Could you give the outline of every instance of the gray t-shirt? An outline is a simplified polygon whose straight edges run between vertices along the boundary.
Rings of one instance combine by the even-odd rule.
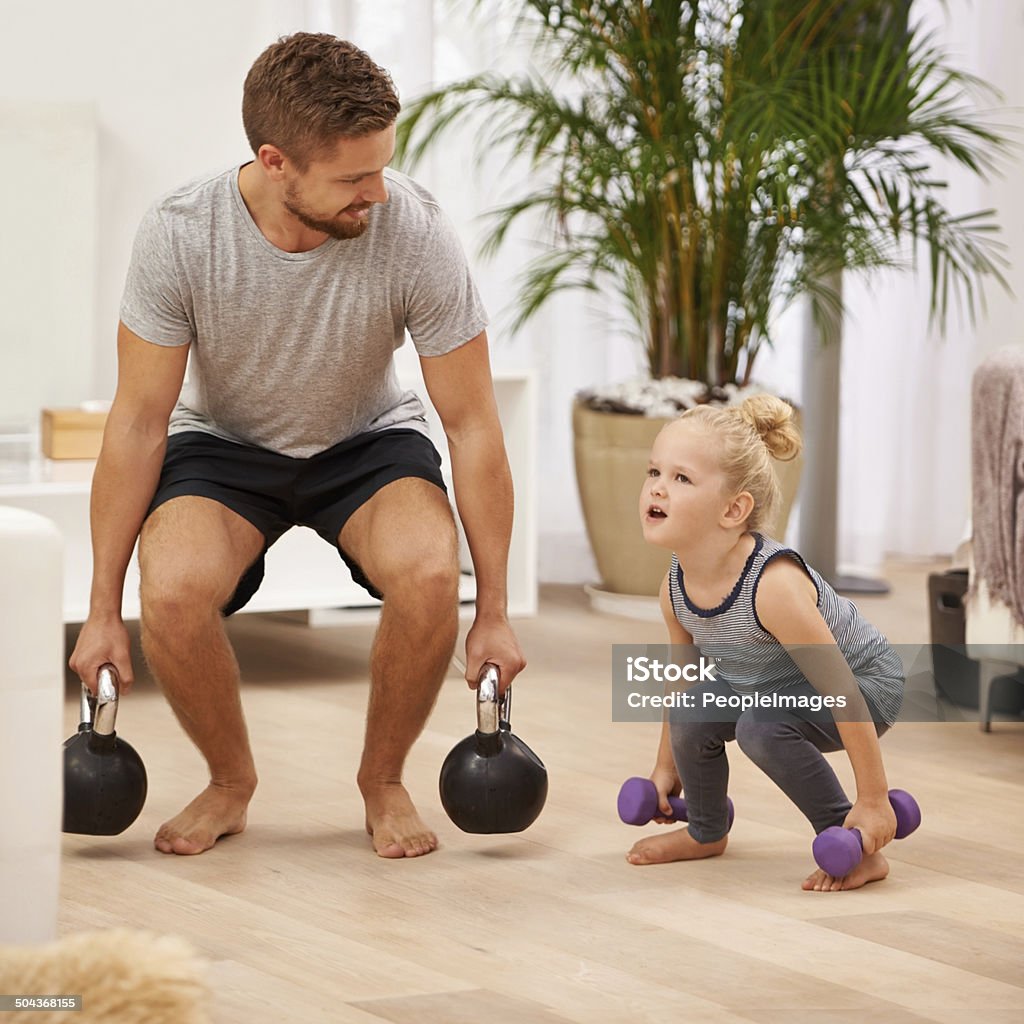
[[[141,338],[164,347],[192,344],[188,377],[171,418],[169,433],[198,430],[304,459],[361,432],[400,427],[426,432],[423,406],[415,395],[398,387],[393,356],[408,331],[420,356],[441,356],[477,336],[486,325],[486,316],[453,226],[428,192],[401,173],[385,170],[389,201],[370,210],[368,229],[357,239],[330,239],[310,252],[289,253],[276,248],[257,228],[238,190],[238,168],[190,183],[160,199],[144,216],[136,237],[120,311],[122,323]]]

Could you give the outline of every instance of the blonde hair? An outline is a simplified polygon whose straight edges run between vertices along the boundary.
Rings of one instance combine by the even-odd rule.
[[[755,503],[745,526],[749,530],[760,530],[772,523],[780,498],[780,492],[772,460],[789,461],[798,456],[803,442],[793,420],[793,409],[789,404],[773,395],[758,394],[747,398],[740,405],[728,407],[698,406],[688,410],[679,417],[679,421],[690,421],[714,437],[720,466],[726,481],[726,488],[734,495],[746,490],[751,495]]]

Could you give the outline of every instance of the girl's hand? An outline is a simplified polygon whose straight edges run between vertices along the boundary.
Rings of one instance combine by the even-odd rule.
[[[858,799],[849,812],[844,822],[845,828],[856,828],[860,831],[864,855],[868,856],[876,852],[893,840],[897,825],[896,816],[887,797],[879,799]]]
[[[658,792],[659,806],[664,815],[655,816],[652,820],[660,824],[677,824],[676,819],[672,816],[673,812],[668,800],[668,796],[678,796],[681,791],[681,781],[674,768],[656,767],[650,777]]]

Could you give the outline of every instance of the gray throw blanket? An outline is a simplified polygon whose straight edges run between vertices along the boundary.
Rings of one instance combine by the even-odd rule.
[[[1017,623],[1024,626],[1024,344],[1000,348],[977,367],[972,380],[972,506],[973,554],[977,577],[985,582],[991,600],[1001,602],[1009,607]]]

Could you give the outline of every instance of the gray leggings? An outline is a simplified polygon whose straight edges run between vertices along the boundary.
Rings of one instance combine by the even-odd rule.
[[[771,778],[808,819],[817,834],[833,825],[841,825],[852,806],[823,753],[844,749],[839,732],[831,713],[788,709],[755,708],[742,711],[738,709],[716,709],[712,712],[677,712],[671,716],[671,744],[687,807],[690,835],[700,843],[714,843],[728,832],[727,792],[729,769],[724,743],[735,739],[741,750]],[[698,708],[702,705],[702,695],[708,691],[729,695],[734,693],[727,683],[720,680],[690,688],[687,692],[695,695]],[[818,692],[806,682],[786,688],[786,694],[813,696]],[[889,727],[875,715],[877,732],[880,737]]]

